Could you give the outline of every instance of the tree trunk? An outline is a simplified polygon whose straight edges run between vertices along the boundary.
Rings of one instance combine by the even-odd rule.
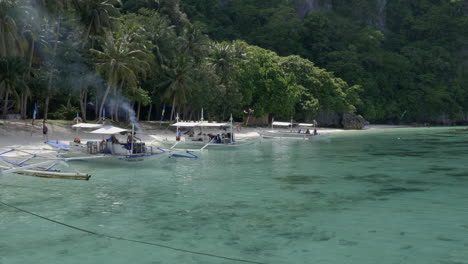
[[[194,111],[193,110],[191,111],[190,112],[188,120],[192,120],[193,115]]]
[[[185,104],[183,108],[184,115],[184,119],[187,120],[189,109],[189,108],[188,104]]]
[[[24,100],[24,94],[22,91],[20,94],[20,115],[22,120],[24,115],[23,111],[24,107],[23,108]]]
[[[22,77],[25,79],[25,80],[30,78],[31,74],[32,64],[34,55],[35,45],[35,41],[33,37],[31,35],[31,40],[32,40],[31,44],[29,57],[28,70],[27,74]],[[27,107],[28,95],[26,92],[22,92],[21,97],[21,117],[22,119],[26,119],[27,117]]]
[[[23,111],[24,114],[23,119],[26,119],[27,117],[27,108],[28,100],[28,96],[26,93],[24,96]]]
[[[3,120],[6,120],[8,107],[9,93],[8,87],[5,93],[5,98],[4,103],[3,114],[2,116]]]
[[[30,54],[29,63],[28,72],[28,76],[29,78],[30,74],[32,66],[34,52],[35,46],[35,41],[33,38],[32,41]]]
[[[119,117],[120,107],[121,103],[120,105],[121,98],[119,97],[117,97],[117,91],[118,90],[114,89],[114,96],[115,98],[113,108],[115,119],[115,121],[119,122]],[[122,91],[124,82],[123,79],[120,83],[119,87],[119,91]]]
[[[67,106],[66,104],[67,108],[69,108],[71,107],[71,94],[69,94],[68,97],[67,102]]]
[[[141,102],[138,102],[137,111],[137,115],[136,120],[139,121],[140,119],[140,114],[141,106]]]
[[[151,115],[153,104],[150,104],[148,112],[147,121],[151,121]]]
[[[116,99],[115,104],[116,104],[115,109],[115,121],[119,122],[121,120],[119,120],[120,104],[120,100],[122,99],[116,98],[115,101]]]
[[[83,121],[86,121],[86,117],[87,103],[87,92],[86,90],[82,90],[80,93],[80,106],[81,114]]]
[[[85,92],[84,101],[84,110],[82,114],[82,118],[85,122],[87,119],[87,108],[88,94],[89,93]]]
[[[170,122],[172,123],[174,117],[174,113],[176,104],[175,101],[176,103],[176,99],[174,96],[173,100],[171,113],[170,118]]]
[[[103,97],[101,103],[99,110],[98,117],[99,115],[99,120],[101,120],[103,116],[102,116],[105,103],[108,95],[111,88],[111,78],[109,78],[108,85],[105,92]]]
[[[92,25],[92,23],[95,21],[91,21],[88,27],[83,43],[82,48],[84,49],[89,37]]]
[[[44,115],[43,119],[47,120],[48,109],[50,98],[48,94],[45,99],[44,114]]]
[[[116,100],[111,98],[111,101],[114,101],[114,103],[110,103],[110,106],[108,103],[110,110],[110,118],[113,122],[115,119],[116,113],[116,109],[115,105],[116,105],[115,101]],[[115,99],[115,90],[114,92],[114,97]]]
[[[112,91],[113,99],[111,98],[110,108],[111,118],[112,121],[117,121],[117,114],[116,107],[118,104],[117,95],[116,97],[117,92],[115,86],[114,89]]]
[[[56,39],[55,40],[53,54],[53,59],[48,82],[47,95],[45,99],[44,115],[44,119],[47,119],[48,115],[48,111],[50,98],[52,90],[53,71],[53,67],[54,67],[58,44],[59,40],[61,24],[60,18],[59,16],[57,23]]]
[[[97,119],[99,115],[98,110],[99,112],[98,103],[99,105],[98,99],[97,90],[96,88],[95,103],[95,108],[94,106],[95,110],[95,119]]]

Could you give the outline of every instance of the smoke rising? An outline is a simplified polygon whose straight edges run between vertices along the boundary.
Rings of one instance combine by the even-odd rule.
[[[53,73],[52,86],[51,92],[59,91],[64,94],[68,94],[71,96],[77,96],[82,90],[93,90],[93,95],[98,97],[98,105],[93,106],[98,108],[106,87],[106,81],[88,64],[90,51],[82,48],[82,43],[87,27],[81,23],[77,17],[75,17],[68,12],[62,12],[56,8],[53,12],[49,12],[46,7],[39,3],[43,1],[33,1],[25,0],[18,2],[18,13],[22,22],[23,31],[27,31],[35,41],[35,57],[40,57],[40,65],[36,66],[47,70],[47,74]],[[108,98],[105,105],[107,110],[115,109],[117,106],[121,112],[129,113],[129,121],[141,129],[136,119],[136,113],[130,104],[130,100],[124,96],[120,90],[113,87],[111,89],[118,92]],[[57,51],[55,55],[53,51],[57,35],[57,26],[60,22]],[[107,115],[113,114],[112,111],[108,111]],[[127,120],[126,115],[124,120]]]

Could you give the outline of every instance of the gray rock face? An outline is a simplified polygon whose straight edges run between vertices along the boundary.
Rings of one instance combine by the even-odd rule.
[[[360,130],[364,128],[365,126],[369,124],[363,117],[356,115],[348,113],[344,113],[346,114],[343,114],[341,124],[344,129],[356,130]]]
[[[389,0],[377,0],[377,14],[376,19],[373,24],[380,30],[383,31],[385,31],[386,25],[386,8],[388,1]]]
[[[328,127],[341,128],[341,115],[334,113],[320,112],[314,119],[318,122],[318,126],[321,127]]]
[[[301,1],[296,1],[298,2],[297,7],[296,9],[299,16],[299,17],[303,18],[309,14],[310,13],[317,11],[327,11],[332,9],[332,4],[331,0],[299,0]]]

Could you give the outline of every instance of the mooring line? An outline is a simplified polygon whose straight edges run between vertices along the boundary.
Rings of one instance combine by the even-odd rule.
[[[102,237],[119,240],[149,245],[155,246],[172,250],[181,252],[209,257],[239,262],[257,264],[266,264],[266,263],[236,258],[227,257],[219,255],[208,253],[200,252],[169,246],[156,243],[137,240],[103,234],[81,228],[71,225],[55,220],[39,215],[34,213],[0,201],[0,204],[34,216],[60,225],[86,233]]]

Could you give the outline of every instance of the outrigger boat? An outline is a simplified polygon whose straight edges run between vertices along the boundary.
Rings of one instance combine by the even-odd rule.
[[[77,159],[85,159],[89,157],[59,159],[30,153],[16,149],[10,149],[0,153],[0,175],[4,175],[12,173],[45,178],[63,179],[80,180],[88,180],[92,176],[86,173],[74,172],[63,172],[55,167],[60,164],[61,164],[67,167],[70,166],[65,162]],[[20,162],[13,157],[7,156],[7,154],[15,152],[26,153],[28,156],[16,156],[16,159],[21,158]],[[33,160],[39,160],[44,160],[36,163],[29,163]]]
[[[196,122],[187,122],[179,121],[178,114],[176,118],[176,123],[170,126],[176,127],[176,136],[164,136],[150,135],[154,140],[162,145],[169,147],[169,150],[178,149],[178,150],[189,149],[192,151],[201,151],[209,147],[235,147],[243,145],[255,143],[253,139],[260,138],[259,133],[253,132],[258,136],[252,135],[237,139],[233,131],[233,119],[231,114],[230,123],[226,123],[208,122],[203,120]],[[182,129],[184,129],[185,133],[182,133]]]
[[[98,129],[88,133],[92,134],[104,136],[102,140],[90,140],[85,143],[82,143],[80,138],[76,137],[73,142],[65,143],[49,141],[48,144],[58,149],[58,156],[61,157],[93,156],[101,156],[105,158],[100,160],[136,162],[152,160],[165,156],[181,157],[186,158],[199,158],[195,155],[187,150],[186,153],[173,153],[173,151],[166,150],[159,147],[152,146],[148,146],[135,136],[134,126],[132,125],[132,131],[114,126],[102,126]],[[127,135],[126,143],[120,143],[116,136],[121,135]],[[91,126],[86,126],[82,123],[71,127],[90,128],[94,128],[93,124],[88,124]]]
[[[273,121],[271,126],[271,130],[264,131],[261,133],[263,138],[270,139],[283,139],[304,140],[308,140],[314,136],[318,136],[315,124],[303,123],[295,123],[291,120],[290,122],[279,122]],[[274,130],[274,126],[281,127],[281,129]]]
[[[88,133],[104,136],[102,140],[90,140],[83,144],[80,139],[76,137],[74,141],[67,144],[59,143],[54,146],[58,149],[59,156],[64,157],[71,157],[87,155],[88,156],[102,156],[107,157],[103,160],[108,160],[127,161],[131,162],[136,161],[143,161],[160,157],[167,153],[166,151],[158,147],[148,146],[143,142],[136,138],[133,125],[131,131],[121,128],[113,126],[104,126]],[[120,143],[116,136],[121,135],[128,135],[126,143]],[[49,141],[48,145],[53,145]]]

